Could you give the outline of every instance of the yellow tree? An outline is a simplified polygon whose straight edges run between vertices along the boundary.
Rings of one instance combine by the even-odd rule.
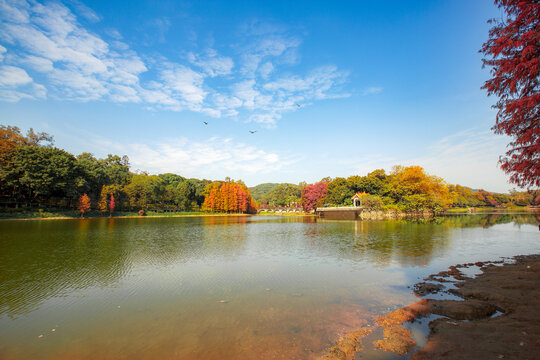
[[[104,186],[103,185],[101,191],[100,195],[100,199],[98,202],[98,207],[99,211],[103,213],[107,212],[108,208],[107,203],[107,192]]]

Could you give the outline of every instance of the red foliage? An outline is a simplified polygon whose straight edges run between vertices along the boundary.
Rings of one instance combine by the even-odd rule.
[[[229,182],[216,182],[210,185],[210,190],[203,203],[203,207],[215,212],[240,213],[253,213],[257,211],[257,207],[250,194],[249,190],[244,184],[238,184],[233,181]]]
[[[114,212],[115,206],[115,202],[114,195],[111,194],[110,200],[109,203],[109,212],[112,214]]]
[[[486,57],[482,64],[492,67],[491,72],[492,78],[485,83],[483,88],[487,89],[488,95],[497,95],[499,99],[495,106],[498,110],[496,123],[493,129],[497,134],[505,134],[512,137],[506,156],[500,158],[501,168],[511,175],[511,181],[521,187],[540,186],[540,28],[540,3],[536,0],[495,0],[495,4],[506,12],[506,19],[500,21],[490,20],[494,25],[490,31],[488,41],[483,44],[481,51]]]
[[[328,188],[328,183],[324,182],[318,182],[318,183],[305,186],[302,190],[301,200],[303,209],[307,212],[307,211],[316,210],[317,207],[321,205],[320,203],[325,196]]]
[[[77,208],[81,214],[81,217],[83,217],[85,212],[89,211],[91,208],[91,204],[90,199],[85,192],[79,199]]]

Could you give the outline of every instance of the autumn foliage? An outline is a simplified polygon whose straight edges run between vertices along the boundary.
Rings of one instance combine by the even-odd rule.
[[[257,206],[252,198],[248,188],[242,183],[237,183],[232,181],[221,182],[217,181],[208,185],[207,192],[203,205],[204,209],[215,212],[238,213],[253,213],[257,211]]]
[[[302,190],[302,196],[301,200],[304,211],[308,212],[314,210],[323,205],[322,203],[327,193],[328,183],[322,181],[317,183],[305,186]]]
[[[90,199],[86,193],[79,198],[79,199],[77,208],[81,214],[81,217],[83,217],[85,212],[88,212],[91,208],[91,204]]]
[[[510,180],[521,187],[540,186],[540,23],[540,3],[536,0],[495,0],[495,4],[505,12],[503,20],[490,20],[494,25],[490,31],[488,41],[483,44],[481,51],[486,57],[483,61],[484,66],[490,66],[492,78],[485,82],[484,87],[490,95],[496,95],[499,99],[494,107],[498,109],[496,123],[493,129],[497,134],[505,134],[513,138],[505,157],[500,158],[501,168],[511,175]]]
[[[114,211],[116,204],[115,205],[115,200],[114,195],[111,195],[109,202],[109,212],[111,215]]]

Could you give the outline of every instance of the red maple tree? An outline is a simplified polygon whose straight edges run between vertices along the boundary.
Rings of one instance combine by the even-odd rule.
[[[316,210],[317,207],[322,205],[321,202],[325,198],[327,191],[328,187],[328,183],[322,181],[315,184],[307,185],[302,189],[301,198],[302,206],[304,211],[308,212],[312,210]]]
[[[90,210],[91,208],[91,204],[90,199],[85,192],[79,199],[77,208],[81,214],[81,217],[84,217],[84,213]]]
[[[482,64],[492,67],[491,72],[492,78],[485,82],[482,88],[486,89],[489,95],[495,95],[500,98],[494,107],[498,109],[496,123],[493,129],[497,134],[505,134],[513,137],[505,156],[500,157],[501,168],[510,175],[510,181],[522,187],[540,186],[540,4],[538,0],[495,0],[495,4],[505,12],[505,20],[489,20],[494,25],[489,32],[489,40],[483,44],[481,51],[485,56]]]
[[[109,203],[109,209],[110,215],[114,212],[115,206],[115,202],[114,195],[111,194],[111,195]]]

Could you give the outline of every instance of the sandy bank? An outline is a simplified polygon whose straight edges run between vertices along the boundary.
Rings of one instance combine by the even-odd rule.
[[[429,323],[430,335],[424,348],[412,355],[411,359],[540,359],[540,255],[515,257],[516,263],[498,266],[492,263],[463,264],[456,266],[455,270],[479,265],[483,272],[474,278],[467,278],[462,274],[456,274],[463,279],[456,283],[457,289],[449,291],[465,300],[441,306],[433,300],[429,312],[446,316]]]
[[[481,262],[452,266],[447,270],[430,276],[414,286],[414,293],[420,297],[440,292],[445,292],[457,296],[457,300],[451,299],[440,300],[424,298],[410,305],[375,319],[376,325],[382,329],[382,339],[375,340],[373,344],[376,348],[415,360],[448,359],[540,359],[540,255],[517,256],[511,261]],[[341,339],[320,359],[355,359],[355,351],[361,351],[367,339],[362,340],[370,331],[357,331]],[[409,331],[402,325],[430,315],[437,315],[437,318],[429,323],[429,333],[426,345],[421,349],[414,351],[416,344]],[[482,272],[473,278],[466,275],[470,270],[478,269]],[[456,288],[450,287],[448,283],[453,283]]]

